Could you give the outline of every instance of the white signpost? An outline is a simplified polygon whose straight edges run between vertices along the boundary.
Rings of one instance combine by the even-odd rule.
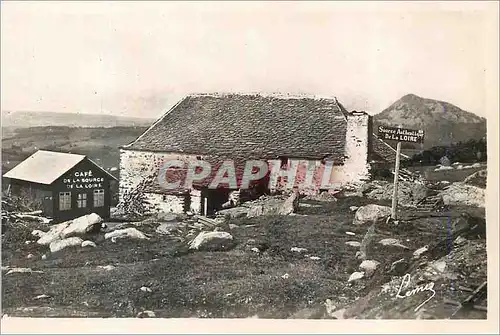
[[[402,142],[415,143],[423,143],[424,137],[424,131],[422,130],[402,129],[404,128],[390,127],[382,125],[378,127],[378,136],[382,139],[386,141],[397,141],[396,160],[395,164],[394,177],[394,183],[392,201],[392,206],[391,215],[392,219],[397,220],[398,187],[398,183],[400,162],[401,144]]]

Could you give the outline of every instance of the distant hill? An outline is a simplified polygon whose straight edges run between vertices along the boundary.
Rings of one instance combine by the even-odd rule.
[[[396,126],[400,125],[404,127],[415,129],[424,129],[425,135],[424,148],[429,148],[435,146],[449,145],[453,143],[463,142],[473,139],[478,140],[486,136],[486,119],[469,112],[465,111],[454,105],[447,102],[424,98],[412,94],[408,94],[399,99],[390,106],[378,114],[374,115],[374,130],[376,131],[378,125],[382,124]]]
[[[130,117],[125,117],[103,114],[88,114],[66,113],[43,112],[21,111],[12,112],[8,111],[2,111],[2,128],[22,128],[46,126],[88,127],[107,127],[140,126],[150,126],[155,120],[149,119]]]

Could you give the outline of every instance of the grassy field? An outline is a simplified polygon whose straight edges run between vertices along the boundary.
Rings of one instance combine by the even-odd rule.
[[[412,252],[426,244],[439,243],[447,239],[451,220],[465,209],[455,209],[446,217],[412,219],[396,225],[377,224],[375,240],[368,249],[368,257],[382,263],[374,276],[355,285],[347,282],[351,273],[357,270],[360,261],[354,257],[357,249],[344,245],[348,241],[361,241],[368,227],[352,225],[353,213],[348,207],[374,202],[363,198],[349,197],[330,202],[303,201],[296,216],[264,216],[231,221],[238,226],[230,230],[238,244],[234,249],[224,252],[187,252],[185,245],[155,232],[157,222],[142,223],[136,227],[152,237],[146,241],[119,240],[116,244],[104,239],[102,233],[89,237],[97,243],[97,248],[68,248],[54,255],[35,243],[25,244],[26,240],[35,240],[30,231],[39,225],[13,226],[2,237],[2,266],[29,267],[44,273],[16,273],[7,275],[2,270],[3,312],[11,316],[40,316],[73,317],[84,316],[107,317],[134,317],[143,310],[152,310],[157,317],[228,317],[291,318],[325,318],[324,301],[330,298],[338,307],[358,302],[392,278],[388,271],[392,262],[402,258],[411,259]],[[376,241],[387,237],[400,239],[409,249],[383,246]],[[249,242],[264,243],[270,248],[261,253],[250,251]],[[434,300],[437,307],[444,295],[458,295],[445,285]],[[436,308],[434,314],[437,318],[447,317],[451,311]],[[300,253],[291,251],[292,246],[306,248],[306,252]],[[105,270],[97,266],[114,265],[113,270]],[[47,294],[47,299],[34,300],[35,296]],[[140,291],[143,286],[151,288],[151,292]],[[443,248],[437,258],[450,251]],[[400,215],[406,216],[411,213],[403,210]],[[44,253],[48,259],[40,259]],[[320,257],[314,261],[310,256]],[[372,308],[382,305],[378,302]],[[347,235],[352,231],[356,236]]]

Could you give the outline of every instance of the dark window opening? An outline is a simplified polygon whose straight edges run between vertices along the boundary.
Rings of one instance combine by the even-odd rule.
[[[60,192],[59,195],[59,209],[62,211],[71,209],[71,192]]]
[[[93,197],[94,195],[93,201],[94,207],[103,207],[104,205],[104,189],[97,189],[93,191]]]
[[[280,158],[281,162],[281,168],[286,168],[288,164],[288,158],[284,157],[283,157]]]
[[[83,208],[87,207],[87,194],[85,193],[79,193],[77,196],[77,208]]]

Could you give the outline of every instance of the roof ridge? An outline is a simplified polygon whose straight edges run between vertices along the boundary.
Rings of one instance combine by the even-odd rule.
[[[278,98],[301,99],[307,98],[317,100],[328,100],[337,101],[337,96],[332,96],[322,95],[307,93],[301,93],[275,92],[251,92],[253,91],[238,92],[194,92],[190,93],[185,97],[217,97],[240,96],[252,96],[271,97]]]

